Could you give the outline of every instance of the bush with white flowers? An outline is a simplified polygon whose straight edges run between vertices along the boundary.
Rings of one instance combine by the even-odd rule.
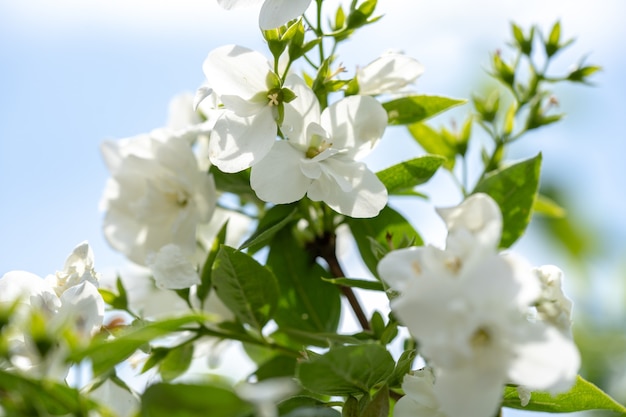
[[[535,266],[508,249],[523,235],[540,200],[541,153],[515,163],[505,159],[505,151],[528,132],[560,120],[562,115],[550,113],[548,88],[556,81],[585,81],[600,67],[588,66],[561,77],[545,74],[556,52],[570,43],[561,41],[558,22],[544,37],[513,25],[513,61],[495,53],[489,73],[499,81],[508,99],[473,97],[472,109],[466,100],[418,93],[414,84],[425,68],[418,59],[391,51],[350,72],[337,62],[342,44],[379,19],[376,0],[357,0],[333,10],[322,0],[264,0],[258,22],[268,50],[258,52],[240,45],[227,45],[209,51],[202,68],[206,79],[194,95],[180,95],[171,102],[168,126],[122,140],[105,142],[100,149],[111,176],[103,192],[104,234],[111,246],[135,265],[104,285],[94,269],[92,252],[85,242],[74,248],[62,271],[43,279],[25,271],[10,271],[0,278],[0,415],[166,416],[489,417],[498,415],[502,407],[552,412],[604,409],[626,414],[626,409],[579,375],[581,356],[572,336],[572,303],[562,290],[565,274],[557,266]],[[398,198],[425,199],[418,189],[440,170],[455,178],[460,195],[456,207],[436,208],[448,231],[442,248],[393,207]],[[424,150],[376,173],[365,161],[390,132],[409,133]],[[239,346],[255,368],[246,380],[232,380],[211,370],[225,353]],[[469,115],[460,129],[434,128],[428,119],[464,103]],[[355,276],[341,246],[353,246],[369,272]],[[472,126],[483,129],[493,141],[485,146],[472,136]],[[225,9],[238,8],[254,1],[217,0]],[[352,332],[339,323],[351,314],[361,328]],[[471,179],[459,165],[475,164],[481,174]],[[90,379],[66,384],[71,368]],[[474,161],[467,149],[483,145],[483,159]],[[517,75],[524,62],[531,75],[527,83]],[[365,295],[379,304],[362,308]],[[148,374],[147,382],[137,385],[139,374]],[[544,47],[540,58],[532,45]]]

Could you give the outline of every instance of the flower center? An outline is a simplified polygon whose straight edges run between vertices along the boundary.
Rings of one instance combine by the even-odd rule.
[[[271,92],[267,95],[268,101],[268,105],[271,106],[277,106],[280,104],[279,97],[279,92]]]
[[[479,327],[474,333],[471,338],[470,342],[471,346],[475,349],[485,347],[490,343],[492,338],[490,332],[484,327]]]
[[[311,138],[309,147],[306,152],[306,157],[310,159],[315,157],[324,151],[332,147],[332,143],[328,142],[320,135],[314,134]]]

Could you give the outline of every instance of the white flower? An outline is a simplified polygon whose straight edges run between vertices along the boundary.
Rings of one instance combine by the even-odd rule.
[[[289,21],[296,18],[304,13],[312,0],[265,0],[261,9],[259,17],[259,25],[261,29],[266,30],[276,28],[283,25]],[[263,0],[217,0],[219,5],[226,9],[252,5],[260,3]]]
[[[196,248],[196,226],[210,220],[216,201],[216,192],[213,178],[200,169],[189,143],[163,128],[147,134],[116,142],[105,142],[102,147],[102,153],[112,175],[104,192],[102,205],[106,211],[104,222],[104,234],[111,246],[138,264],[145,265],[148,254],[158,252],[164,245],[171,244],[179,246],[184,254],[192,255]]]
[[[93,390],[91,386],[86,387],[87,395],[115,412],[115,415],[119,417],[132,417],[139,411],[140,405],[140,401],[134,393],[130,391],[128,387],[123,387],[111,379],[107,379]]]
[[[277,417],[278,413],[276,405],[279,401],[289,396],[298,392],[298,385],[290,378],[276,378],[268,379],[255,383],[242,382],[235,386],[235,391],[239,397],[254,404],[256,408],[259,417]]]
[[[541,291],[539,280],[530,266],[523,260],[510,255],[499,255],[495,244],[501,237],[493,231],[501,229],[501,217],[493,212],[494,203],[490,203],[485,195],[472,196],[456,209],[443,211],[446,222],[451,230],[445,251],[432,247],[414,247],[391,252],[380,261],[378,269],[381,276],[395,290],[402,293],[391,302],[392,310],[419,343],[420,351],[431,363],[435,371],[435,395],[444,414],[453,417],[459,416],[478,417],[494,414],[499,405],[503,386],[508,382],[554,393],[566,391],[574,382],[581,361],[574,343],[555,327],[541,321],[528,320],[528,310],[539,298]]]
[[[446,417],[440,410],[439,404],[434,392],[434,385],[435,381],[432,369],[427,367],[423,369],[414,371],[404,376],[402,384],[402,388],[405,394],[394,406],[393,417],[413,417],[417,416],[424,417]]]
[[[563,293],[562,286],[563,273],[558,267],[551,265],[547,265],[534,269],[541,282],[542,293],[536,307],[539,317],[544,320],[554,325],[566,334],[571,335],[572,313],[572,301]]]
[[[203,69],[208,82],[227,110],[216,122],[210,137],[209,148],[209,157],[212,163],[225,172],[237,172],[248,168],[263,158],[273,146],[276,140],[281,109],[287,110],[288,104],[293,98],[291,92],[280,86],[278,78],[273,72],[270,64],[263,55],[255,51],[236,45],[228,45],[213,50],[204,61]]]
[[[375,217],[387,202],[387,191],[375,174],[367,168],[365,164],[355,160],[370,152],[381,137],[387,125],[387,113],[376,100],[367,96],[350,96],[331,105],[320,114],[318,103],[302,109],[285,110],[285,132],[290,140],[277,142],[268,155],[251,169],[251,186],[262,200],[278,204],[294,202],[306,196],[315,201],[323,201],[337,212],[353,217]],[[298,94],[303,88],[294,86],[294,91]]]
[[[22,271],[12,271],[5,274],[0,280],[0,309],[14,308],[5,335],[8,341],[11,358],[11,366],[21,370],[60,380],[64,379],[69,369],[69,364],[64,360],[67,348],[57,336],[61,335],[65,329],[69,329],[81,340],[85,341],[99,331],[102,324],[104,313],[104,301],[98,291],[98,275],[93,269],[93,255],[87,243],[80,243],[66,260],[64,271],[43,279],[31,273]],[[27,329],[31,329],[32,315],[39,315],[45,322],[45,335],[38,335],[56,342],[45,358],[41,356]]]
[[[46,280],[55,291],[59,298],[69,288],[86,281],[90,283],[97,288],[98,286],[99,275],[94,269],[94,257],[90,245],[85,241],[75,247],[71,254],[68,257],[65,263],[63,271],[57,271],[55,275],[46,276]]]
[[[399,92],[414,81],[424,73],[424,66],[416,60],[401,53],[386,53],[362,68],[357,69],[356,73],[356,77],[359,87],[359,94],[364,95],[390,94]]]

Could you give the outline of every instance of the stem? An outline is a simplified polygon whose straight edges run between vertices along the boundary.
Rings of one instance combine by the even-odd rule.
[[[232,333],[223,332],[203,326],[199,329],[189,329],[192,331],[196,331],[198,335],[210,336],[225,339],[235,340],[277,350],[287,355],[297,358],[301,358],[303,354],[290,348],[273,342],[269,342],[265,340],[260,340],[249,335]]]
[[[327,232],[322,238],[317,240],[314,244],[317,250],[316,255],[324,259],[328,264],[331,272],[335,278],[343,278],[345,275],[336,256],[336,236],[331,232]],[[371,328],[368,320],[358,300],[351,287],[343,286],[339,286],[342,293],[348,301],[357,319],[363,330],[369,331]]]

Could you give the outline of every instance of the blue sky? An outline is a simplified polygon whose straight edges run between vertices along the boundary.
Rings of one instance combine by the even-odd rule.
[[[265,51],[256,27],[257,10],[223,11],[211,0],[166,1],[162,0],[58,0],[6,0],[0,3],[0,190],[3,197],[0,212],[0,274],[13,269],[25,269],[43,276],[62,267],[65,257],[77,243],[88,239],[94,249],[97,264],[101,269],[120,266],[125,260],[109,248],[102,236],[98,203],[108,174],[97,149],[102,140],[127,137],[164,125],[169,98],[182,91],[193,91],[203,80],[201,65],[209,50],[230,42]],[[575,36],[578,41],[558,59],[556,68],[564,70],[584,55],[605,69],[594,78],[597,87],[566,86],[557,90],[562,110],[569,115],[563,123],[539,131],[512,149],[511,158],[524,158],[543,151],[545,175],[563,182],[574,198],[575,209],[592,219],[592,224],[607,230],[614,255],[625,254],[626,208],[622,182],[626,177],[622,156],[625,150],[623,129],[626,62],[622,53],[626,30],[622,22],[626,7],[620,0],[602,1],[602,8],[591,9],[588,2],[574,0],[509,2],[480,0],[469,4],[462,0],[433,2],[409,0],[381,0],[379,8],[385,15],[379,24],[364,30],[340,50],[340,60],[349,70],[369,62],[387,49],[399,49],[423,62],[427,71],[417,83],[419,92],[465,98],[488,79],[484,71],[490,54],[510,39],[509,22],[514,21],[525,27],[534,22],[544,28],[561,19],[565,38]],[[378,170],[420,151],[403,131],[390,129],[371,167]],[[418,222],[417,230],[435,230],[431,203],[399,206]],[[436,191],[447,179],[438,177],[428,189],[435,205],[458,203],[457,194]],[[549,263],[551,253],[532,250],[538,243],[531,238],[520,247],[534,255],[533,264]]]

